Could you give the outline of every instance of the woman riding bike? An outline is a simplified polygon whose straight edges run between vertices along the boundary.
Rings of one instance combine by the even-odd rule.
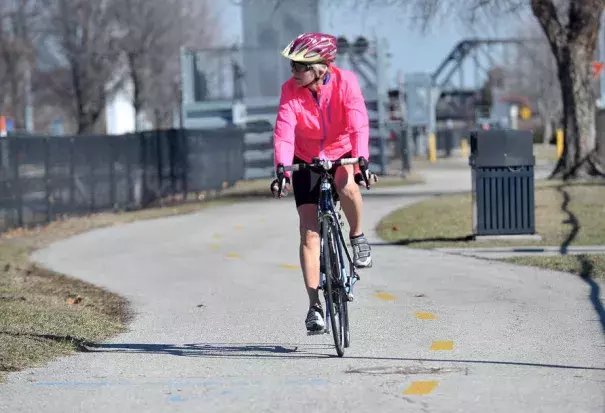
[[[311,32],[299,35],[280,53],[290,61],[293,76],[283,84],[274,133],[274,154],[276,167],[302,162],[311,162],[314,157],[331,160],[361,156],[369,161],[369,125],[366,107],[356,75],[350,71],[339,68],[333,64],[337,53],[337,41],[335,37],[327,34]],[[277,179],[270,185],[274,196],[286,196],[291,182],[300,223],[300,260],[309,300],[309,307],[305,323],[308,331],[317,331],[325,328],[324,315],[318,292],[320,265],[320,241],[317,217],[319,193],[319,174],[306,170],[286,173],[281,186]],[[362,199],[359,186],[364,181],[358,166],[346,165],[331,170],[340,202],[350,228],[350,239],[354,254],[354,264],[359,268],[372,266],[371,249],[361,227]],[[371,174],[368,169],[366,176],[370,182]]]

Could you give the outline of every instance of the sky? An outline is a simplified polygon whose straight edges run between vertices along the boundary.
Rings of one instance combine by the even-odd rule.
[[[391,78],[396,78],[397,71],[401,70],[403,74],[413,72],[433,72],[460,40],[469,37],[487,38],[492,37],[511,37],[512,17],[505,21],[483,21],[474,32],[454,18],[450,20],[432,25],[427,33],[422,33],[418,27],[411,26],[410,22],[397,6],[385,7],[375,7],[368,9],[363,6],[351,7],[350,0],[320,0],[322,4],[321,26],[322,30],[337,36],[344,35],[352,42],[359,34],[371,37],[375,34],[387,39],[391,56]],[[241,12],[235,1],[216,2],[218,16],[222,23],[224,39],[229,43],[241,40]]]

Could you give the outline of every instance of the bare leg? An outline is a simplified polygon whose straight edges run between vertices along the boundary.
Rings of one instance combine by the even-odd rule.
[[[341,206],[349,224],[351,237],[362,234],[362,198],[359,186],[355,183],[353,175],[353,165],[345,165],[347,166],[339,167],[336,171],[334,181],[339,195]]]
[[[318,293],[320,265],[319,261],[320,249],[320,241],[317,218],[317,206],[313,204],[303,204],[298,209],[300,221],[300,261],[303,273],[303,276],[309,298],[309,306],[316,305],[321,306]]]

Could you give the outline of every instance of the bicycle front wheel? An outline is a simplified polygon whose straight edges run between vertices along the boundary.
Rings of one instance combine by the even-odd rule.
[[[329,316],[335,345],[338,356],[342,357],[344,354],[344,343],[345,339],[344,335],[343,314],[344,316],[343,306],[344,302],[343,297],[344,292],[342,286],[340,269],[334,236],[327,218],[322,220],[321,227],[321,232],[323,240],[323,255],[325,275],[326,274],[324,294],[327,312]]]

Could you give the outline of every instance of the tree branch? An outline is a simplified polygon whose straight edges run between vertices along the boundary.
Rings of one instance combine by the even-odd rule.
[[[553,53],[558,61],[562,61],[562,48],[564,44],[566,35],[566,30],[561,23],[558,16],[556,8],[552,1],[553,0],[531,0],[531,5],[534,15],[542,27],[551,46]]]
[[[574,41],[580,38],[587,38],[590,43],[597,34],[598,30],[595,30],[598,26],[599,21],[605,5],[604,0],[572,0],[569,9],[569,18],[568,35],[571,41]]]

